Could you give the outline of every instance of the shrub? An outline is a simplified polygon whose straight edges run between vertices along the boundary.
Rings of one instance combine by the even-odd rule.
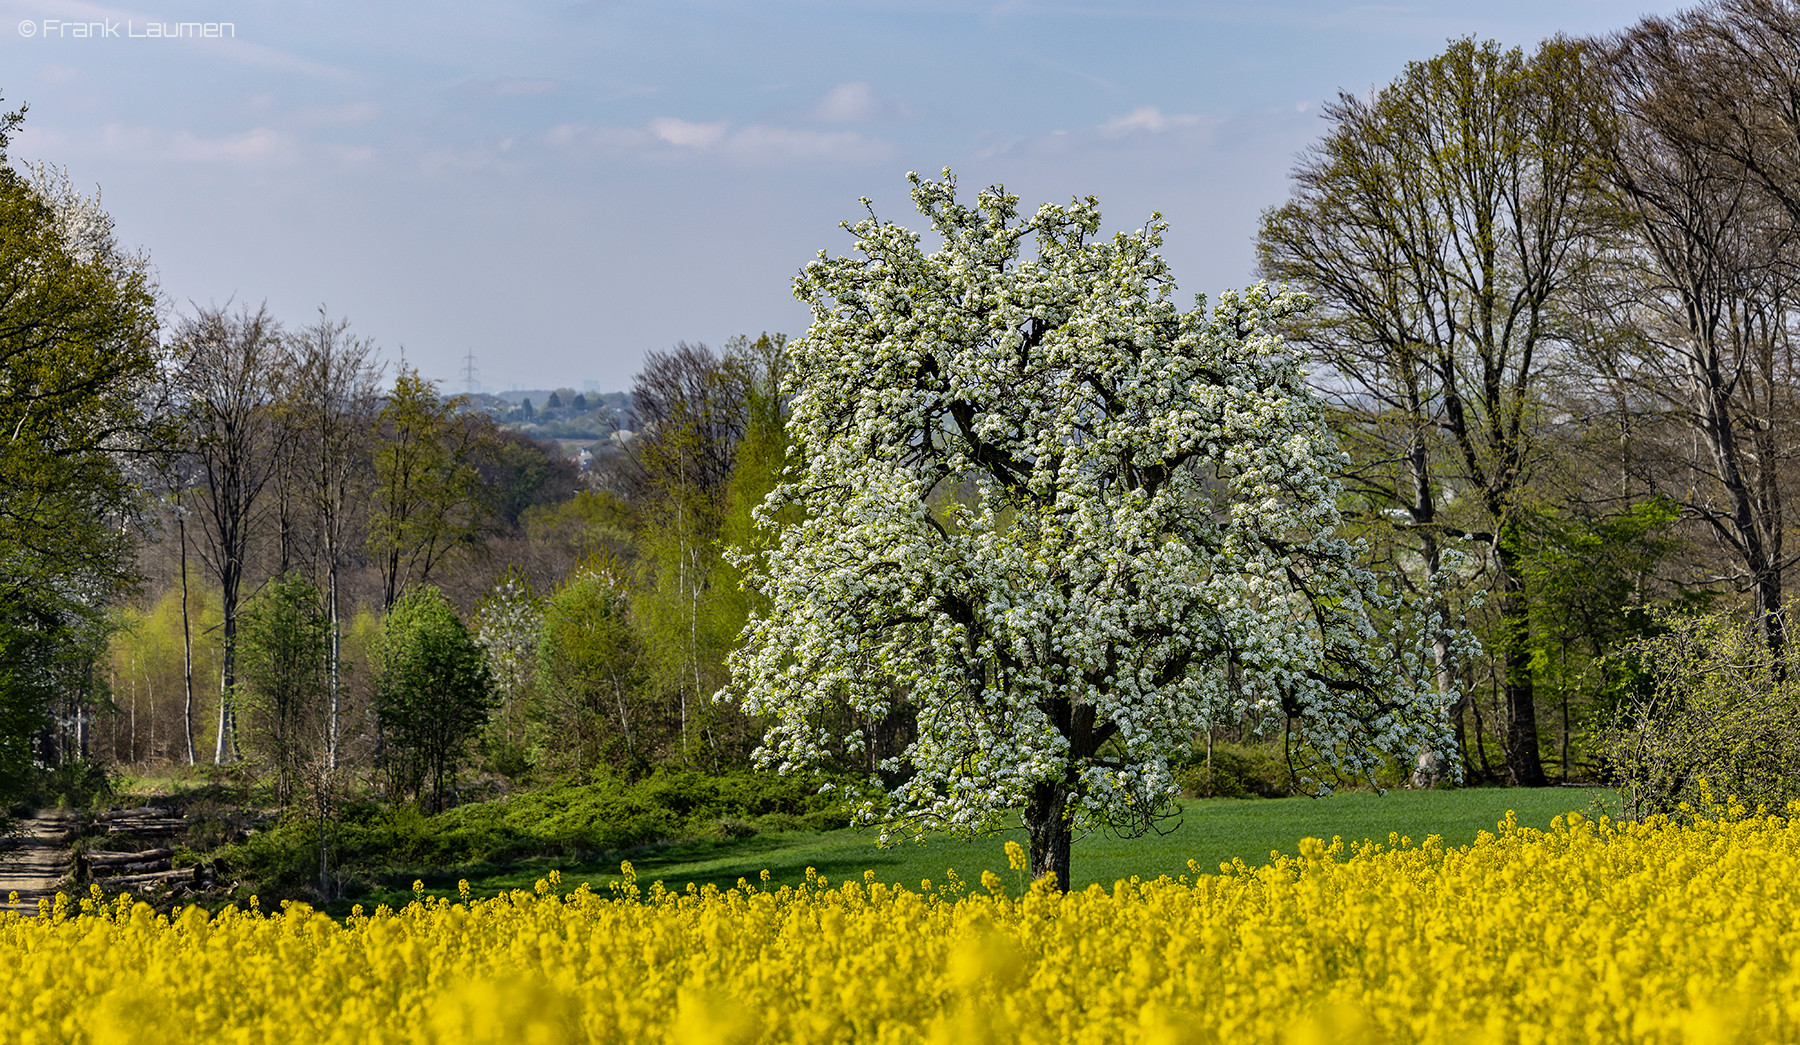
[[[1196,798],[1286,797],[1297,793],[1293,774],[1279,745],[1267,744],[1216,742],[1209,765],[1202,749],[1196,750],[1192,761],[1174,768],[1173,774],[1185,797]]]
[[[1601,743],[1612,772],[1623,791],[1625,816],[1636,818],[1658,813],[1681,814],[1683,805],[1702,808],[1712,795],[1733,796],[1747,805],[1780,809],[1800,795],[1800,708],[1800,653],[1791,642],[1779,658],[1772,655],[1757,626],[1721,615],[1666,620],[1667,632],[1629,644],[1620,656],[1639,677]]]
[[[830,797],[817,794],[817,782],[748,771],[711,775],[689,770],[664,770],[634,784],[612,781],[555,787],[429,815],[412,806],[386,807],[372,802],[345,807],[334,840],[340,866],[353,875],[398,868],[450,867],[476,863],[504,863],[532,857],[591,858],[599,854],[688,838],[744,838],[765,830],[821,830],[847,826],[849,815]],[[279,825],[223,852],[227,862],[248,872],[268,896],[306,888],[316,874],[317,824],[303,817],[291,817]]]
[[[439,809],[469,743],[484,724],[494,701],[494,683],[485,655],[446,598],[434,587],[424,587],[405,594],[389,612],[378,648],[375,705],[381,730],[388,744],[387,769],[398,791],[424,799],[428,788],[431,808]]]

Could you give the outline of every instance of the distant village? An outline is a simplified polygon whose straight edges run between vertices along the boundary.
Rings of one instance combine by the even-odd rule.
[[[501,392],[465,392],[469,409],[489,413],[503,426],[545,441],[558,443],[569,460],[586,473],[597,461],[616,451],[632,438],[629,392],[577,391],[569,386],[550,389],[517,389]]]

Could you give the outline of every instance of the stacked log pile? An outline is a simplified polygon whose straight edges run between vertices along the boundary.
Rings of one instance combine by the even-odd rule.
[[[109,886],[148,886],[157,885],[206,887],[212,884],[213,872],[209,865],[202,864],[181,868],[172,867],[174,848],[158,847],[146,849],[92,849],[75,857],[75,879],[89,880]],[[134,809],[108,811],[99,814],[98,821],[105,829],[103,839],[111,844],[125,845],[171,839],[188,826],[185,819],[159,807],[143,807]]]

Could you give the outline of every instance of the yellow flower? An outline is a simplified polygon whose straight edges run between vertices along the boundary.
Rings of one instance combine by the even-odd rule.
[[[1800,1042],[1800,937],[1786,913],[1800,907],[1800,819],[1730,813],[1714,820],[1620,823],[1567,815],[1542,832],[1507,821],[1469,846],[1315,843],[1260,868],[1234,863],[1221,873],[1122,882],[1063,895],[1040,884],[1009,898],[992,871],[970,892],[956,875],[916,891],[862,874],[829,888],[815,872],[808,886],[592,889],[520,891],[482,901],[428,897],[336,921],[297,902],[268,917],[252,910],[154,912],[130,899],[46,902],[39,918],[0,913],[0,955],[9,973],[0,995],[0,1041],[46,1045],[225,1042],[420,1045],[589,1042],[870,1042],[897,1045],[934,1041],[1221,1042]]]

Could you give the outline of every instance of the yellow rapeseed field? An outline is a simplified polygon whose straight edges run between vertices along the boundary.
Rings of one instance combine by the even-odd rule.
[[[674,892],[656,886],[559,895],[555,882],[485,902],[430,900],[337,921],[296,904],[273,916],[189,909],[167,918],[129,901],[61,903],[38,919],[0,915],[0,958],[5,964],[0,1041],[265,1043],[842,1042],[1800,1042],[1800,819],[1738,813],[1711,819],[1614,824],[1569,814],[1542,832],[1508,823],[1460,850],[1398,838],[1354,849],[1309,840],[1273,865],[1092,888],[1066,896],[989,874],[983,883],[939,882],[911,889],[868,881]]]

